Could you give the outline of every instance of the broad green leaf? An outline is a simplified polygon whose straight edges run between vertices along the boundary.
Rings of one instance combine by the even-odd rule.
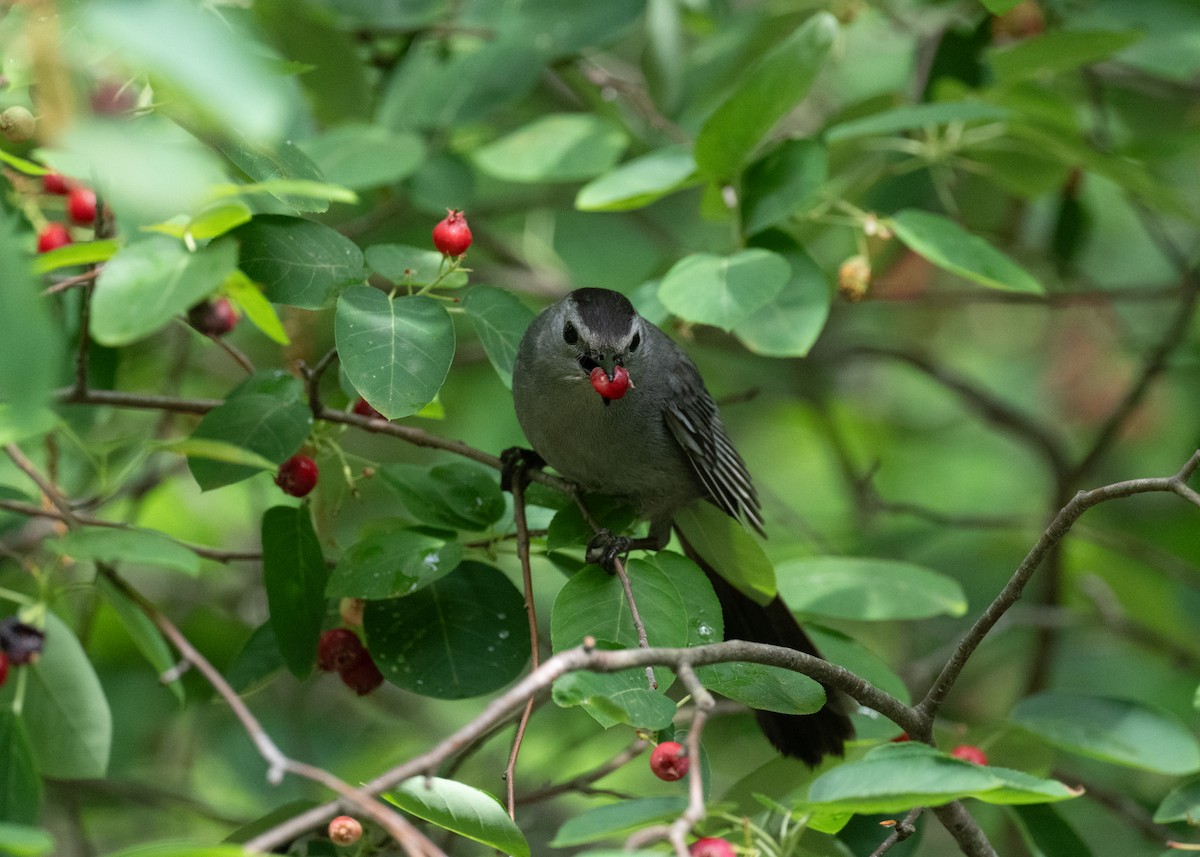
[[[952,123],[989,122],[1002,122],[1010,117],[1011,111],[1002,106],[973,102],[940,102],[903,105],[837,124],[828,129],[823,136],[830,143],[869,136],[885,136]]]
[[[1014,770],[972,764],[940,752],[926,745],[911,742],[877,746],[860,759],[847,762],[822,773],[809,788],[809,803],[859,813],[898,813],[916,806],[934,806],[969,797],[993,804],[1017,804],[1042,803],[1068,799],[1079,795],[1058,781],[1039,778]]]
[[[529,857],[530,850],[523,833],[509,817],[503,806],[490,794],[453,780],[436,777],[417,776],[403,782],[384,794],[385,799],[410,814],[443,828],[513,857]]]
[[[159,630],[140,608],[105,576],[101,575],[96,578],[97,589],[113,609],[135,645],[160,677],[165,675],[176,666],[176,660]],[[179,679],[175,677],[167,686],[180,702],[184,701],[183,687]]]
[[[676,712],[675,703],[661,692],[649,690],[646,674],[642,668],[615,673],[601,674],[582,672],[571,673],[555,681],[552,692],[553,702],[562,707],[581,706],[605,728],[619,723],[643,729],[660,730],[670,726]]]
[[[285,663],[294,675],[302,679],[310,673],[316,659],[317,644],[325,614],[325,591],[329,575],[322,553],[320,543],[312,525],[310,509],[304,505],[296,507],[279,506],[266,510],[262,523],[263,573],[272,629]]]
[[[312,413],[306,401],[302,381],[282,371],[262,372],[248,378],[232,391],[224,403],[206,414],[193,432],[190,441],[218,441],[238,446],[277,466],[297,451],[307,438],[312,422]],[[194,451],[189,460],[189,468],[203,490],[208,490],[249,478],[262,471],[260,467],[200,457]]]
[[[1009,811],[1014,818],[1033,857],[1092,857],[1092,851],[1083,840],[1066,822],[1053,806],[1046,804],[1028,804],[1009,807]]]
[[[816,644],[823,657],[831,662],[842,666],[907,704],[910,700],[910,693],[903,679],[897,675],[883,658],[850,636],[806,621],[803,628]],[[887,721],[885,727],[889,736],[895,733],[895,725]]]
[[[824,65],[838,32],[837,20],[828,12],[817,12],[767,53],[750,69],[733,93],[706,120],[696,140],[694,155],[700,170],[714,180],[725,181],[733,178],[775,125],[799,103]]]
[[[890,222],[898,239],[919,255],[941,268],[990,288],[1042,295],[1045,289],[1031,275],[984,239],[967,231],[956,223],[942,216],[914,209],[906,209],[895,214]]]
[[[791,268],[781,256],[765,249],[751,248],[726,256],[703,253],[690,254],[676,262],[663,278],[658,295],[664,305],[674,314],[688,321],[713,325],[729,332],[778,295],[791,276]]]
[[[564,848],[624,836],[656,822],[669,821],[679,816],[688,805],[684,796],[669,796],[632,799],[588,809],[567,820],[558,830],[550,845],[556,848]]]
[[[743,232],[752,234],[786,220],[794,213],[803,210],[813,203],[826,180],[828,167],[825,147],[817,141],[804,139],[786,141],[746,170],[743,180],[742,209]]]
[[[642,208],[663,197],[691,184],[697,171],[695,161],[688,147],[668,146],[631,159],[585,184],[576,195],[575,207],[584,211],[621,211]]]
[[[472,159],[478,168],[493,177],[512,182],[570,182],[590,179],[607,171],[613,167],[628,144],[628,138],[620,128],[597,116],[587,113],[548,114],[473,152]]]
[[[160,442],[153,444],[155,448],[185,456],[191,459],[235,465],[249,469],[252,473],[260,471],[275,471],[277,463],[257,453],[225,441],[192,437],[173,441]]]
[[[778,667],[760,664],[736,662],[708,665],[695,669],[702,684],[710,690],[755,709],[791,714],[810,714],[822,709],[826,698],[824,691],[819,683],[805,675]]]
[[[247,184],[222,183],[213,187],[212,196],[219,198],[231,198],[269,194],[280,200],[303,200],[305,207],[291,206],[298,211],[309,211],[319,206],[324,210],[329,202],[340,202],[348,204],[358,203],[358,195],[348,188],[326,182],[306,179],[294,179],[280,178]]]
[[[46,547],[62,556],[111,564],[126,563],[176,570],[194,576],[200,571],[199,557],[189,549],[164,534],[152,529],[94,528],[72,530],[60,538],[46,541]]]
[[[551,520],[547,534],[547,550],[582,549],[591,541],[595,534],[592,524],[585,519],[577,504],[569,503],[561,507]],[[598,495],[594,497],[588,497],[586,503],[589,515],[598,525],[616,533],[626,532],[638,518],[630,503],[620,499]]]
[[[245,693],[264,683],[276,673],[285,668],[285,664],[269,618],[268,620],[255,628],[224,672],[226,679],[234,689],[240,693]]]
[[[101,778],[106,774],[112,742],[112,714],[94,669],[71,629],[54,614],[45,612],[45,648],[34,664],[21,668],[30,671],[22,717],[27,729],[37,770],[44,777],[64,779],[84,779]]]
[[[475,286],[463,296],[462,307],[480,339],[491,364],[507,388],[511,389],[513,368],[517,351],[524,332],[534,317],[534,313],[514,295],[507,290],[485,286]]]
[[[461,544],[409,529],[388,529],[381,532],[370,533],[349,547],[332,572],[326,590],[326,596],[332,598],[349,597],[380,599],[407,595],[453,571],[462,560],[463,552]]]
[[[365,253],[366,261],[370,268],[397,284],[410,284],[416,286],[426,286],[438,281],[438,288],[460,288],[468,283],[468,274],[461,270],[440,277],[447,265],[444,255],[434,250],[398,244],[380,244],[368,247]]]
[[[300,148],[310,156],[329,182],[355,190],[363,190],[395,183],[415,172],[424,159],[425,150],[422,138],[413,133],[393,131],[378,125],[353,123],[333,128],[300,144]]]
[[[709,503],[696,501],[677,513],[675,523],[685,541],[728,582],[752,599],[762,604],[768,603],[776,594],[777,589],[774,568],[758,542],[735,520]]]
[[[49,832],[35,827],[0,821],[0,852],[9,857],[41,857],[55,853],[55,839]]]
[[[190,252],[177,240],[163,236],[151,236],[124,247],[110,259],[98,276],[92,300],[92,335],[100,344],[114,347],[128,344],[156,332],[192,306],[215,291],[236,267],[237,247],[233,241],[221,240],[195,252]]]
[[[275,342],[284,345],[290,344],[290,340],[274,308],[261,291],[245,274],[237,270],[227,278],[223,285],[222,290],[254,326]]]
[[[529,659],[530,637],[523,596],[500,570],[480,563],[466,561],[449,575],[405,597],[367,603],[363,620],[368,646],[381,672],[390,682],[418,694],[443,699],[458,699],[494,692],[518,677]]]
[[[308,309],[320,309],[332,304],[339,290],[366,278],[362,252],[355,244],[330,227],[312,221],[276,215],[262,215],[232,232],[240,243],[239,265],[248,277],[263,286],[265,296],[272,302],[297,306]]]
[[[1200,745],[1193,734],[1171,715],[1137,701],[1100,696],[1069,690],[1051,690],[1028,697],[1017,703],[1010,715],[1010,721],[1039,736],[1056,747],[1113,764],[1178,776],[1200,771]]]
[[[224,234],[252,219],[253,213],[246,204],[238,200],[224,200],[210,204],[194,215],[187,223],[183,233],[197,240],[208,240]]]
[[[14,155],[6,151],[0,150],[0,162],[4,163],[23,174],[37,177],[47,175],[53,171],[36,163]]]
[[[724,639],[724,620],[722,608],[712,585],[701,568],[689,558],[673,551],[661,550],[647,557],[645,561],[658,568],[675,587],[684,605],[687,625],[687,636],[686,645],[693,646],[719,642]]]
[[[781,291],[770,301],[734,327],[733,333],[746,347],[755,353],[773,357],[806,356],[824,329],[830,310],[831,292],[824,272],[793,237],[777,230],[770,230],[754,236],[753,244],[776,253],[788,263],[791,273]]]
[[[780,562],[776,567],[779,593],[795,612],[862,621],[879,621],[926,618],[938,615],[963,616],[968,606],[962,588],[955,580],[916,564],[895,560],[860,557],[805,557]]]
[[[447,375],[455,351],[455,336],[452,321],[440,302],[424,296],[389,297],[386,293],[367,286],[350,286],[339,297],[334,326],[338,353],[346,375],[362,397],[389,420],[414,414],[434,399]]]
[[[115,240],[105,239],[70,244],[39,255],[33,260],[33,271],[37,274],[44,274],[61,268],[105,262],[113,256],[121,247],[121,243]]]
[[[1200,818],[1200,779],[1194,779],[1177,787],[1163,798],[1154,814],[1153,821],[1159,824],[1168,824],[1180,822],[1194,822]]]
[[[0,437],[6,444],[53,426],[54,417],[44,407],[49,404],[53,388],[61,382],[60,373],[65,367],[64,337],[61,324],[51,312],[52,303],[40,295],[38,284],[30,274],[28,256],[16,234],[16,218],[8,213],[8,208],[0,208],[0,314],[0,385]]]
[[[105,857],[246,857],[246,852],[241,846],[229,845],[211,845],[190,843],[176,839],[170,841],[136,846],[116,852],[111,852]]]
[[[457,461],[431,467],[400,464],[390,465],[380,470],[380,476],[389,487],[396,492],[413,517],[425,523],[454,530],[481,531],[499,520],[505,511],[506,505],[495,472],[481,465],[462,461]]]
[[[0,817],[15,824],[0,824],[0,854],[9,852],[5,828],[16,828],[14,838],[20,838],[22,830],[29,830],[17,826],[24,823],[34,824],[38,819],[42,795],[42,782],[35,767],[33,753],[24,720],[8,709],[0,711]]]
[[[1107,59],[1146,36],[1143,32],[1100,30],[1055,30],[1005,47],[992,49],[987,55],[988,63],[1001,81],[1007,83],[1026,78],[1043,76],[1068,71]]]
[[[125,64],[171,84],[172,89],[187,96],[207,115],[255,140],[273,140],[282,136],[288,119],[287,93],[282,77],[271,70],[262,52],[246,39],[243,28],[230,26],[213,8],[168,0],[116,0],[83,6],[80,22],[85,34]]]

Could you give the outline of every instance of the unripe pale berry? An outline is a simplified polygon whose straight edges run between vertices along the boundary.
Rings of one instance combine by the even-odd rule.
[[[871,278],[871,266],[867,258],[861,255],[855,255],[845,260],[838,269],[838,290],[842,297],[851,302],[858,302],[866,296]]]
[[[36,121],[28,109],[19,105],[14,105],[0,112],[0,133],[8,140],[12,142],[23,142],[32,138],[36,128]]]
[[[67,196],[67,213],[72,222],[84,226],[92,226],[96,216],[97,202],[95,193],[88,188],[76,186],[70,189]]]
[[[42,253],[73,243],[69,230],[64,224],[57,222],[50,222],[38,233],[37,242],[37,252]]]
[[[954,748],[949,755],[979,765],[988,765],[988,759],[983,750],[976,746],[972,745],[959,745]]]
[[[331,820],[328,827],[329,838],[336,844],[342,846],[352,845],[361,838],[363,831],[361,823],[355,818],[342,815]]]
[[[281,464],[275,480],[276,484],[287,494],[297,497],[303,497],[310,493],[317,483],[319,472],[316,463],[308,455],[298,454],[293,456]]]
[[[651,754],[650,765],[652,772],[659,778],[665,781],[675,781],[684,777],[687,773],[690,766],[690,760],[681,744],[673,741],[666,741],[657,745]]]
[[[689,853],[692,857],[735,857],[735,853],[731,844],[725,839],[714,837],[707,837],[698,840],[690,846]]]
[[[589,379],[594,389],[606,400],[614,400],[622,398],[631,386],[629,375],[628,371],[622,366],[615,366],[611,380],[602,367],[597,366],[590,371]]]
[[[472,243],[472,235],[466,219],[461,211],[450,209],[446,217],[434,227],[432,235],[434,245],[438,251],[449,256],[458,256],[464,253]]]

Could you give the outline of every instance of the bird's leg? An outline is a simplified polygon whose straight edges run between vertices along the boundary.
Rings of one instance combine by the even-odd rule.
[[[633,539],[615,535],[607,529],[600,530],[588,544],[585,554],[586,561],[600,566],[612,573],[615,560],[633,550],[657,551],[664,547],[669,538],[670,530],[670,521],[661,527],[652,524],[649,534],[645,537]]]
[[[511,447],[501,452],[501,488],[505,491],[511,491],[514,477],[520,477],[523,486],[530,482],[529,471],[539,469],[545,466],[546,462],[540,455],[533,450],[519,447]]]

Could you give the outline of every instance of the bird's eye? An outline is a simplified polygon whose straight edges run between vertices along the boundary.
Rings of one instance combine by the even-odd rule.
[[[566,343],[570,345],[574,345],[578,341],[579,335],[574,325],[569,322],[563,327],[563,338]]]
[[[637,350],[637,349],[640,344],[640,332],[636,332],[632,338],[628,347],[628,351],[631,353]]]

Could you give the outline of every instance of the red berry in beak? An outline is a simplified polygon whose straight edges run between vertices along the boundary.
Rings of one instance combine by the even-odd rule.
[[[628,371],[622,366],[615,366],[611,380],[602,367],[597,366],[591,370],[589,377],[592,385],[596,391],[606,400],[613,400],[622,398],[631,386]]]

